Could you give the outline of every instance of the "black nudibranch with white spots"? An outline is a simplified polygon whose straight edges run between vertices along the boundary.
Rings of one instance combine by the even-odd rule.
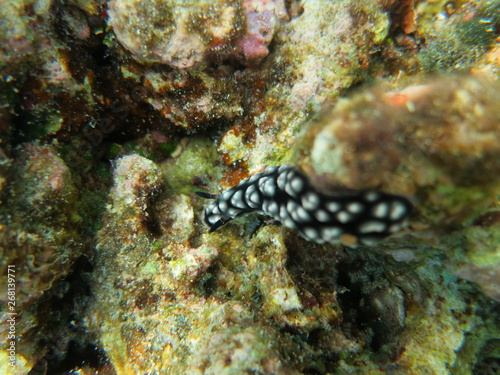
[[[317,191],[309,182],[306,175],[292,165],[283,165],[279,167],[271,167],[242,181],[237,185],[224,191],[219,195],[197,192],[199,196],[215,200],[205,208],[205,221],[210,227],[211,233],[232,219],[250,213],[257,213],[270,216],[287,227],[298,230],[302,236],[309,240],[319,243],[339,243],[344,235],[354,236],[357,243],[369,245],[403,228],[412,209],[412,203],[405,197],[386,193],[377,190],[345,191],[328,194]]]

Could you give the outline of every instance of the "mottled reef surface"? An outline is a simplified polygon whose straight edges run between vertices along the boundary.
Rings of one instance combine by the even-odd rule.
[[[498,374],[500,365],[500,1],[386,0],[168,0],[28,0],[1,2],[0,13],[0,373],[5,374],[396,374]],[[416,205],[407,228],[371,247],[313,243],[266,217],[253,214],[231,222],[211,234],[202,219],[206,201],[194,192],[218,193],[267,167],[289,163],[299,165],[316,188],[326,192],[374,188],[408,197]],[[8,267],[15,266],[15,306],[8,304]],[[15,339],[6,339],[12,329],[7,320],[15,312]],[[15,347],[15,366],[10,356]]]

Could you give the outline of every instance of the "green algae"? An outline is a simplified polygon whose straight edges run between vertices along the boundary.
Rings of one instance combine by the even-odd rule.
[[[151,262],[147,262],[142,268],[141,274],[148,275],[155,275],[159,273],[160,271],[158,265],[156,261],[149,261]]]
[[[214,187],[214,191],[218,188],[212,181],[220,178],[221,172],[220,167],[217,167],[214,162],[217,158],[217,151],[210,139],[196,138],[190,141],[180,156],[175,161],[175,163],[165,162],[162,167],[166,177],[167,185],[177,193],[184,194],[189,194],[201,189],[194,184],[195,178],[201,178],[206,181],[209,185]]]
[[[481,57],[493,44],[496,38],[495,27],[500,21],[500,7],[497,1],[484,1],[476,5],[478,9],[470,10],[468,14],[461,16],[461,7],[457,15],[445,16],[441,12],[442,18],[436,20],[438,11],[443,11],[442,2],[432,8],[427,7],[422,13],[429,13],[425,16],[432,22],[427,23],[422,22],[422,32],[426,38],[424,48],[419,52],[418,57],[423,71],[428,71],[464,69],[478,61]]]

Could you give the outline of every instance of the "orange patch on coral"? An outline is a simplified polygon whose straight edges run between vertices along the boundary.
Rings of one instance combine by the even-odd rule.
[[[250,176],[245,164],[246,163],[242,163],[242,164],[228,168],[225,172],[224,176],[222,179],[221,184],[225,187],[231,187],[236,185],[242,180]]]

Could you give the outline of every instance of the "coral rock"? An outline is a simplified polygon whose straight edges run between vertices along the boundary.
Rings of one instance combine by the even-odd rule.
[[[244,15],[243,10],[239,1],[170,1],[158,0],[145,2],[138,0],[114,0],[109,3],[109,24],[113,29],[119,42],[130,52],[137,61],[144,63],[157,63],[166,64],[178,68],[190,68],[203,61],[207,55],[212,54],[219,56],[225,55],[232,50],[234,44],[243,30]]]
[[[357,189],[377,187],[387,191],[413,195],[419,199],[420,220],[434,224],[460,223],[472,218],[486,208],[495,199],[500,183],[500,149],[497,144],[500,130],[499,84],[479,77],[465,76],[461,77],[445,77],[409,87],[398,93],[384,91],[380,88],[366,91],[339,102],[332,112],[322,117],[309,128],[300,147],[305,153],[302,164],[316,186],[323,189],[342,187]]]
[[[0,248],[1,254],[4,260],[1,273],[5,278],[7,264],[17,265],[17,288],[25,292],[18,294],[18,306],[22,306],[27,302],[37,298],[52,285],[53,281],[69,272],[73,261],[80,255],[83,248],[77,233],[80,229],[81,219],[78,215],[78,193],[73,183],[69,169],[51,146],[43,146],[36,143],[27,143],[16,150],[17,160],[12,163],[8,176],[9,182],[8,211],[4,208],[0,211],[1,225]]]

